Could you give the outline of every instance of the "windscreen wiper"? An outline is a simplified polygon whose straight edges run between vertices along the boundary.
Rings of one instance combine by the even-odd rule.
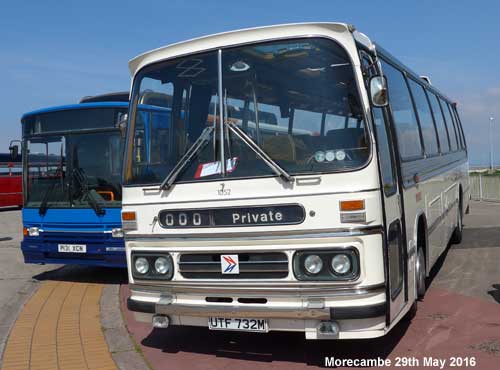
[[[180,159],[174,167],[163,181],[160,186],[161,190],[169,189],[173,184],[179,175],[185,167],[198,152],[209,142],[210,136],[214,130],[214,126],[206,127],[198,138],[184,155]]]
[[[48,207],[48,202],[57,182],[53,182],[49,188],[45,192],[39,207],[39,215],[43,216],[46,214]],[[56,177],[58,175],[57,171],[56,173]]]
[[[284,180],[288,182],[294,182],[294,177],[289,174],[280,166],[258,145],[254,142],[250,136],[249,136],[241,129],[235,124],[229,122],[225,122],[225,125],[237,136],[249,147],[279,176]]]
[[[87,176],[85,174],[82,169],[78,168],[73,169],[73,177],[77,182],[82,192],[82,199],[85,195],[87,200],[98,216],[101,216],[105,214],[105,210],[101,206],[99,202],[95,199],[93,191],[89,189]]]

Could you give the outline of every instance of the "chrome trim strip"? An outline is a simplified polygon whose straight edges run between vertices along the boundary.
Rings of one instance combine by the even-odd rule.
[[[267,260],[261,261],[240,261],[239,264],[240,266],[247,265],[257,264],[261,265],[268,264],[288,264],[288,259],[283,259],[285,260],[275,260],[271,261]],[[219,261],[189,261],[185,262],[179,261],[178,263],[179,267],[181,267],[185,265],[211,265],[220,266],[221,262]]]
[[[231,305],[212,304],[208,305],[164,304],[157,303],[155,310],[157,314],[204,317],[233,317],[266,318],[312,319],[330,320],[330,308],[317,309],[293,307],[293,308],[288,307],[276,306],[271,307],[264,304],[261,307],[253,305],[249,307],[242,305],[235,306]]]
[[[309,230],[297,231],[277,231],[259,232],[257,237],[254,233],[243,232],[239,233],[230,232],[226,233],[214,233],[178,234],[174,235],[170,234],[125,234],[126,241],[157,241],[160,239],[172,241],[189,239],[191,241],[198,241],[220,239],[242,240],[283,239],[308,238],[322,238],[345,237],[352,237],[376,234],[383,233],[382,226],[366,226],[368,227],[353,228]]]
[[[276,196],[262,196],[248,197],[234,198],[228,199],[225,201],[237,201],[256,200],[269,199],[292,198],[300,198],[308,196],[323,196],[343,194],[350,194],[366,192],[380,191],[380,188],[371,188],[369,189],[363,189],[352,191],[330,192],[321,193],[301,194],[280,195]],[[170,205],[192,203],[194,202],[191,200],[185,200],[187,201],[164,202],[146,202],[136,203],[138,202],[130,203],[122,203],[123,207],[143,206],[152,205]],[[196,203],[202,203],[215,202],[220,203],[222,199],[217,199],[207,199],[197,200]],[[303,180],[308,178],[304,176]],[[150,189],[152,187],[144,187]],[[129,188],[133,188],[131,185]],[[217,181],[221,181],[220,179]]]
[[[270,297],[275,296],[298,297],[306,297],[310,296],[321,297],[369,296],[377,295],[385,292],[385,284],[383,283],[358,288],[350,286],[332,286],[331,284],[327,286],[322,286],[317,283],[307,284],[302,283],[298,284],[294,283],[285,285],[278,283],[263,285],[256,283],[250,285],[240,284],[237,282],[230,285],[226,282],[205,284],[200,282],[185,284],[178,283],[161,286],[155,285],[129,284],[132,294],[147,295],[169,293],[194,294],[226,297],[229,295],[234,295],[240,297]]]
[[[110,230],[93,230],[95,231],[77,229],[67,230],[52,229],[48,230],[43,229],[39,229],[39,232],[47,234],[54,233],[85,233],[104,234],[109,234],[113,232]]]
[[[240,268],[240,274],[243,273],[284,273],[284,272],[288,273],[288,268],[286,269],[249,269],[245,268],[243,269],[241,265]],[[184,273],[211,273],[216,275],[220,275],[221,273],[220,268],[215,270],[213,269],[200,269],[180,268],[179,271],[181,274]],[[195,280],[199,278],[195,278],[191,277],[190,280]],[[259,279],[257,278],[252,278],[255,279]]]

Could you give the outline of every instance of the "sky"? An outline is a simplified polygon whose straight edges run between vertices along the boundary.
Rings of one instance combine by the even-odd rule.
[[[315,21],[349,23],[378,43],[419,74],[429,76],[436,87],[457,102],[468,144],[471,164],[487,164],[489,160],[489,117],[495,117],[492,134],[495,162],[500,165],[500,16],[500,1],[433,0],[397,1],[332,0],[324,1],[269,0],[235,1],[218,0],[206,1],[151,0],[131,1],[97,0],[76,1],[3,1],[0,14],[0,152],[7,152],[10,139],[20,139],[21,133],[19,120],[23,113],[43,107],[75,103],[83,96],[115,91],[127,91],[131,85],[127,64],[130,59],[143,52],[172,43],[214,33],[244,28],[276,24]]]

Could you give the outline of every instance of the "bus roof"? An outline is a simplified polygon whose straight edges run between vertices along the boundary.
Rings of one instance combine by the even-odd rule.
[[[123,107],[125,108],[129,106],[128,102],[122,102],[116,101],[114,102],[106,102],[84,103],[74,104],[44,108],[36,110],[26,113],[21,117],[21,121],[22,121],[31,116],[36,115],[52,112],[62,111],[69,110],[86,109],[99,108],[119,108]]]
[[[237,30],[210,35],[176,43],[146,52],[134,58],[129,61],[129,69],[132,75],[144,66],[157,61],[166,59],[195,52],[229,46],[281,38],[298,37],[306,37],[312,35],[325,35],[333,33],[341,34],[346,33],[352,39],[350,32],[353,28],[347,24],[343,23],[314,22],[312,23],[304,23],[284,24]]]
[[[129,102],[129,91],[124,91],[122,92],[114,92],[91,96],[86,96],[82,98],[81,99],[79,103],[83,103],[106,102]]]

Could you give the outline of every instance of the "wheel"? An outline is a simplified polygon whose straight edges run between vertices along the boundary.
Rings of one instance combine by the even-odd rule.
[[[426,270],[425,255],[422,247],[419,246],[417,251],[416,270],[416,282],[417,298],[421,300],[424,296],[426,291]]]
[[[451,243],[456,244],[457,244],[461,243],[462,239],[463,232],[462,207],[462,203],[460,199],[457,214],[457,225],[452,235],[451,239]]]

